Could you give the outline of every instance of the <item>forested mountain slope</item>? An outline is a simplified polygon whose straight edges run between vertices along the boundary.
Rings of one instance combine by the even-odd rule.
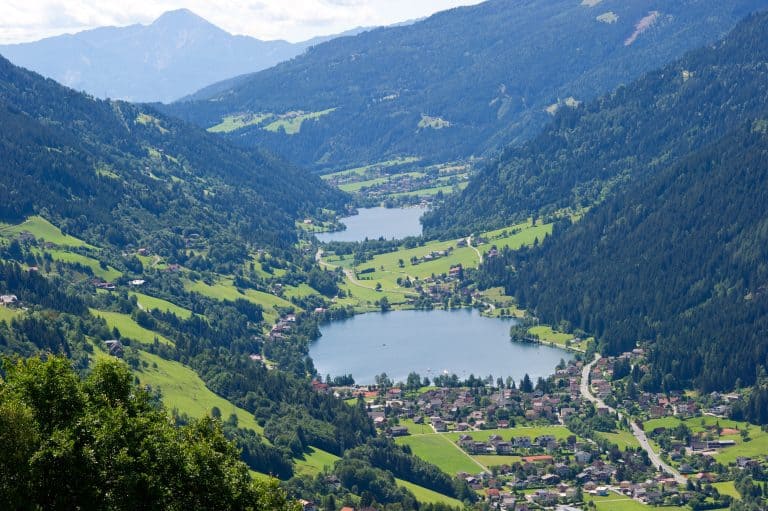
[[[106,27],[53,37],[29,43],[0,45],[0,52],[17,65],[33,70],[78,90],[83,90],[97,97],[139,101],[173,101],[220,80],[265,69],[303,53],[309,47],[332,38],[327,37],[296,43],[284,41],[263,41],[250,37],[232,35],[186,9],[179,9],[164,14],[149,25],[136,24],[124,27]]]
[[[759,369],[768,367],[768,273],[768,204],[764,201],[768,182],[768,118],[747,123],[724,138],[649,177],[637,181],[590,212],[583,220],[547,240],[540,249],[505,255],[488,263],[486,270],[495,275],[519,299],[521,306],[532,308],[542,319],[555,325],[564,320],[571,327],[595,334],[608,354],[632,349],[637,341],[651,342],[651,378],[644,383],[651,389],[677,389],[692,385],[703,390],[732,389],[737,383],[753,385]]]
[[[766,5],[766,1],[744,0],[725,2],[710,0],[657,1],[493,0],[479,5],[442,12],[411,26],[381,29],[319,45],[300,57],[239,81],[231,90],[173,105],[170,111],[207,128],[236,117],[243,122],[226,128],[232,138],[242,143],[267,146],[290,160],[319,169],[369,164],[399,156],[417,156],[430,160],[445,160],[479,155],[506,142],[523,140],[537,132],[555,110],[592,98],[682,55],[685,51],[717,40],[748,12]],[[273,120],[302,117],[298,131],[275,125]]]
[[[240,246],[245,243],[284,247],[294,242],[294,218],[323,206],[341,207],[345,196],[296,168],[254,150],[234,148],[221,139],[147,108],[126,103],[95,100],[0,59],[0,141],[3,157],[0,161],[0,220],[15,221],[39,212],[68,231],[97,243],[105,241],[116,246],[146,244],[166,253],[184,246],[181,237],[194,231],[204,239]]]
[[[763,13],[746,19],[726,38],[714,46],[694,51],[678,61],[660,70],[651,72],[635,82],[584,106],[562,111],[540,135],[525,145],[510,147],[472,181],[465,191],[425,217],[425,232],[429,235],[465,234],[484,228],[504,225],[514,218],[527,216],[533,213],[545,215],[564,207],[582,207],[592,204],[628,179],[645,179],[695,150],[715,141],[751,117],[759,117],[768,107],[768,69],[764,66],[768,53],[768,15]]]
[[[489,259],[482,270],[488,280],[503,284],[521,303],[547,322],[596,335],[604,351],[614,354],[634,347],[637,341],[651,343],[651,371],[643,384],[650,389],[678,389],[693,385],[701,390],[730,389],[739,384],[753,384],[768,362],[768,346],[764,334],[768,326],[767,207],[764,196],[768,181],[768,14],[752,15],[717,47],[694,52],[683,60],[578,111],[560,116],[548,131],[525,148],[509,150],[499,165],[480,177],[460,199],[455,210],[447,207],[432,217],[430,225],[451,225],[451,217],[466,229],[485,212],[514,216],[591,203],[605,190],[605,196],[574,226],[565,219],[541,247]]]

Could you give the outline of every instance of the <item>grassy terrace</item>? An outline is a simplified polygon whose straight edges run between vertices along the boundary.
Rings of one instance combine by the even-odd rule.
[[[145,328],[136,323],[129,315],[115,312],[96,310],[98,309],[91,309],[91,313],[96,316],[103,318],[110,329],[115,328],[119,330],[121,337],[128,338],[147,345],[154,344],[156,338],[160,344],[172,345],[173,342],[161,335]]]

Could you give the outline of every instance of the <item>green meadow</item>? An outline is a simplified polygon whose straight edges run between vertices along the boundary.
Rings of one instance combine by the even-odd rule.
[[[9,224],[0,224],[0,234],[6,237],[18,235],[24,232],[28,232],[39,240],[43,239],[48,242],[61,246],[78,247],[88,247],[92,248],[83,241],[75,237],[65,234],[58,228],[42,217],[38,216],[34,216],[29,218],[20,224],[13,225]]]
[[[112,281],[122,276],[121,272],[109,266],[105,269],[101,267],[99,261],[93,258],[76,253],[58,249],[46,250],[51,256],[54,261],[60,261],[64,263],[75,263],[88,267],[92,270],[94,275],[108,281]]]
[[[337,109],[335,107],[321,111],[305,113],[305,112],[288,113],[280,115],[278,119],[265,126],[263,129],[267,131],[276,132],[284,131],[285,135],[293,135],[299,133],[304,122],[308,120],[315,120],[321,117],[328,115]]]
[[[426,503],[440,503],[459,508],[463,508],[463,503],[455,499],[426,488],[417,485],[401,479],[396,479],[396,484],[410,491],[416,498],[419,502]]]
[[[191,369],[178,362],[163,359],[158,356],[139,350],[139,356],[141,363],[141,369],[135,372],[142,385],[146,384],[160,389],[163,402],[169,410],[176,409],[181,413],[185,413],[191,417],[196,418],[206,415],[210,415],[212,408],[219,407],[224,421],[233,413],[237,416],[239,427],[256,431],[260,433],[264,430],[259,426],[251,413],[236,406],[208,389],[202,379]]]
[[[136,297],[139,306],[143,309],[148,311],[155,310],[159,310],[165,312],[170,312],[183,319],[187,319],[192,316],[192,312],[189,310],[176,305],[168,301],[164,300],[140,293],[132,292],[129,294]]]
[[[410,446],[413,454],[435,465],[449,475],[454,477],[458,472],[477,473],[486,469],[463,451],[446,435],[433,433],[431,434],[406,436],[397,438],[397,444]]]
[[[161,335],[145,328],[141,326],[132,319],[130,315],[114,312],[91,309],[91,313],[96,316],[103,318],[110,329],[114,328],[118,329],[122,337],[131,339],[143,344],[153,344],[156,338],[160,344],[172,345],[173,342]]]
[[[298,308],[288,301],[273,295],[251,289],[246,289],[240,290],[233,285],[232,279],[224,278],[213,284],[209,285],[202,281],[185,281],[185,289],[207,296],[214,299],[223,300],[234,301],[238,299],[244,299],[260,305],[263,307],[265,319],[273,322],[277,320],[278,315],[273,306]]]

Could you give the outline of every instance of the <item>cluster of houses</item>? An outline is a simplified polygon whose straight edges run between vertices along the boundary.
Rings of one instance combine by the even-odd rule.
[[[272,327],[269,334],[269,339],[272,341],[282,340],[296,327],[296,314],[288,314],[281,317]]]

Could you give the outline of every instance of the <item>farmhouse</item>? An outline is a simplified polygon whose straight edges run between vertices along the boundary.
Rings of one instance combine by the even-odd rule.
[[[10,295],[1,295],[0,298],[0,305],[5,306],[7,306],[16,303],[18,300],[17,296],[12,294]]]

